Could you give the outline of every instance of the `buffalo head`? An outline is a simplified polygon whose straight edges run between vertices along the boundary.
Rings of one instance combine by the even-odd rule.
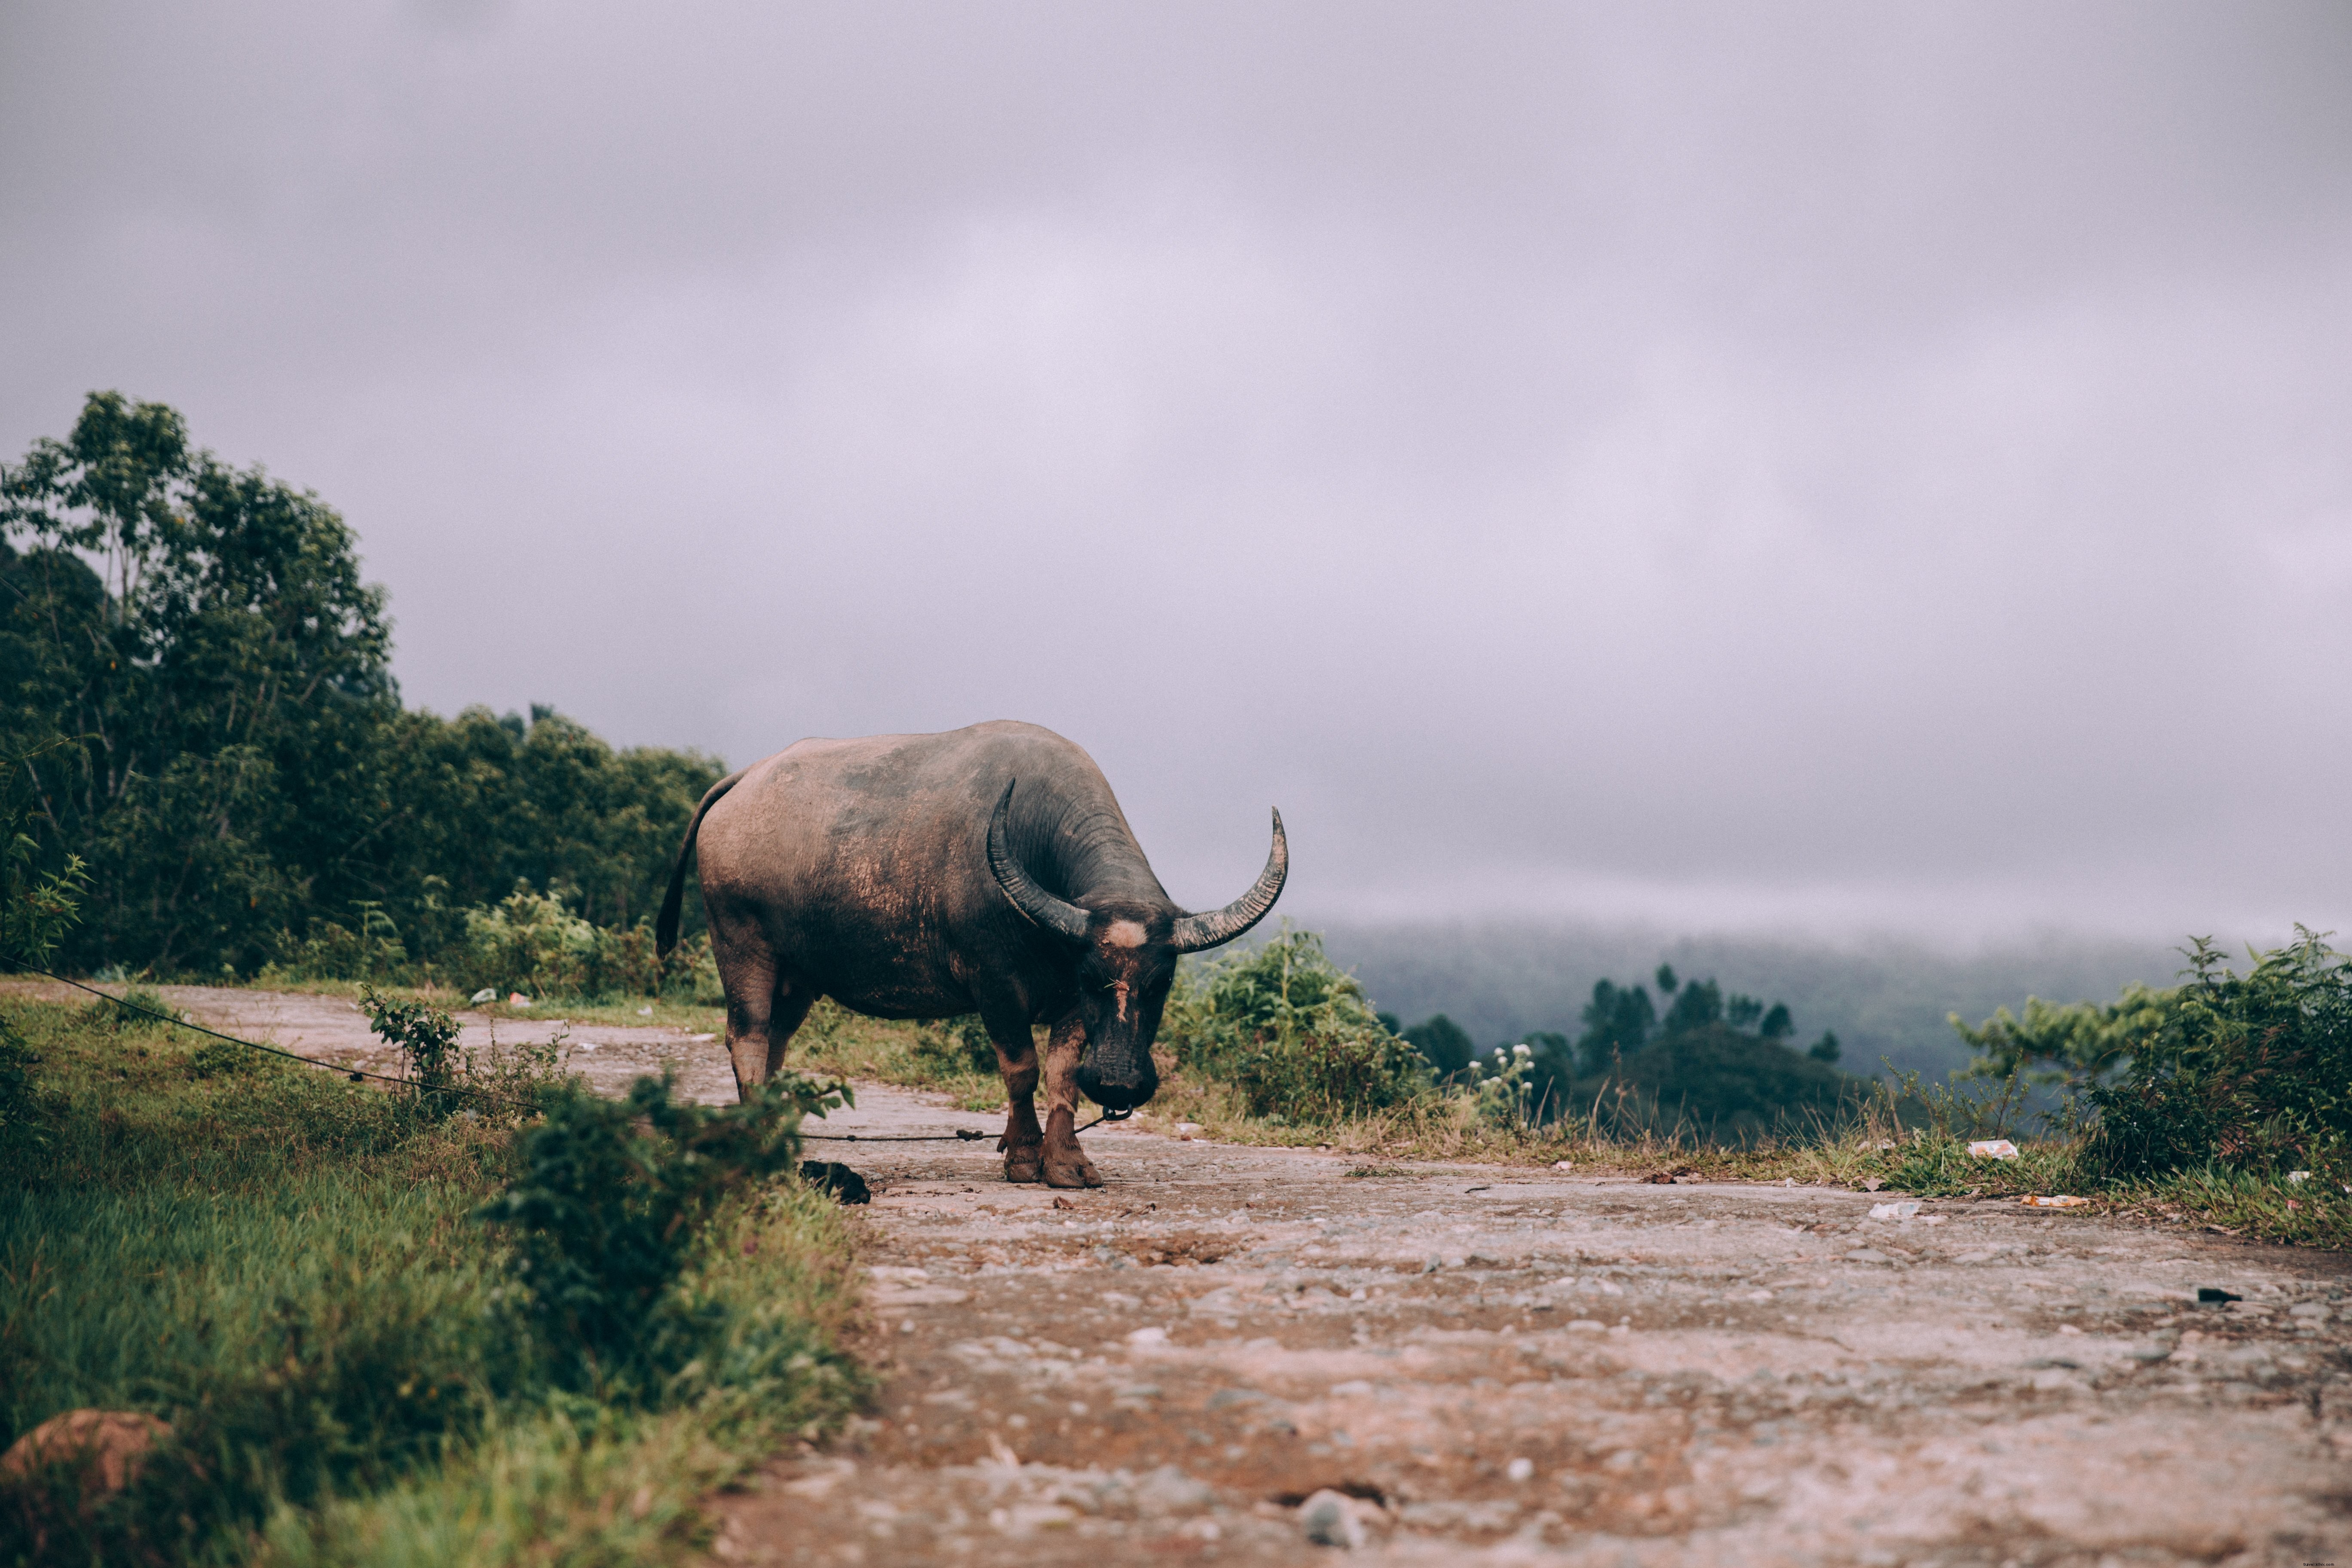
[[[1240,900],[1214,912],[1190,915],[1169,906],[1115,900],[1083,908],[1046,890],[1031,879],[1006,847],[1006,828],[1013,786],[1008,784],[992,819],[987,846],[992,871],[1009,900],[1036,926],[1064,940],[1074,950],[1077,1007],[1088,1046],[1076,1079],[1080,1091],[1109,1111],[1123,1111],[1148,1102],[1159,1086],[1151,1049],[1180,955],[1218,946],[1244,933],[1272,909],[1287,876],[1286,841],[1278,810],[1274,813],[1270,855],[1256,882]]]

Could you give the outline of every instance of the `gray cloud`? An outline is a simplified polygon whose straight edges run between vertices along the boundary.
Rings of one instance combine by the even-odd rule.
[[[2335,826],[2352,738],[2343,691],[2352,618],[2352,24],[2339,6],[1290,7],[563,7],[438,0],[391,9],[18,5],[0,18],[0,445],[61,430],[91,386],[174,402],[206,444],[320,489],[347,511],[394,598],[407,694],[436,708],[551,700],[620,740],[703,745],[741,763],[798,737],[1034,717],[1097,752],[1179,898],[1221,901],[1255,869],[1269,798],[1293,821],[1301,910],[1369,916],[1508,910],[1948,934],[2074,923],[2143,932],[2343,919],[2352,844]]]

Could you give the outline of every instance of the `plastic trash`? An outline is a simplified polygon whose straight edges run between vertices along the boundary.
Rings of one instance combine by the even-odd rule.
[[[652,1016],[654,1009],[650,1005],[637,1009],[637,1016],[642,1017]]]
[[[2309,1171],[2290,1171],[2286,1176],[2286,1180],[2292,1184],[2300,1184],[2309,1180],[2313,1173]]]
[[[1175,1134],[1180,1140],[1190,1141],[1202,1131],[1202,1125],[1187,1121],[1180,1121],[1174,1128]]]
[[[494,988],[485,987],[471,994],[470,1001],[475,1005],[497,1000],[497,994]]]
[[[508,1005],[524,1008],[530,1007],[533,1005],[531,999],[518,992],[510,994],[508,999]]]
[[[1868,1216],[1874,1219],[1906,1220],[1918,1214],[1921,1205],[1915,1201],[1903,1201],[1873,1205]]]
[[[1970,1156],[2000,1159],[2015,1159],[2020,1157],[2020,1152],[2012,1142],[2005,1138],[1973,1141],[1968,1146],[1968,1152]]]
[[[2065,1195],[2029,1195],[2021,1199],[2021,1205],[2040,1208],[2061,1209],[2089,1206],[2091,1200],[2080,1196]]]
[[[1561,1160],[1554,1163],[1553,1168],[1561,1171],[1570,1171],[1574,1168],[1573,1162],[1567,1160]]]
[[[2225,1306],[2231,1302],[2242,1300],[2242,1297],[2221,1289],[2210,1287],[2200,1287],[2197,1291],[2197,1300],[2200,1305]]]

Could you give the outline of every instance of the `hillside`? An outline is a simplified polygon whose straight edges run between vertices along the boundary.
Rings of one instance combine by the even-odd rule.
[[[2054,1000],[2110,999],[2129,981],[2168,985],[2182,962],[2165,938],[2140,942],[2055,936],[1957,952],[1892,942],[1849,945],[1741,936],[1675,937],[1640,927],[1534,921],[1383,926],[1318,921],[1331,954],[1356,973],[1379,1006],[1411,1022],[1442,1011],[1465,1026],[1481,1047],[1541,1030],[1574,1035],[1595,981],[1644,977],[1663,960],[1690,977],[1715,977],[1724,988],[1787,1002],[1804,1039],[1834,1030],[1843,1044],[1843,1067],[1864,1074],[1880,1070],[1880,1060],[1937,1077],[1969,1058],[1945,1019],[1954,1010],[1973,1022],[2033,994]]]

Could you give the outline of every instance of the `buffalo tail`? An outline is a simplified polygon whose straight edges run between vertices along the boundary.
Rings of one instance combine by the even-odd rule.
[[[747,768],[717,782],[701,798],[681,842],[656,927],[657,958],[666,961],[676,946],[681,915],[683,894],[688,863],[704,814],[744,776]]]

